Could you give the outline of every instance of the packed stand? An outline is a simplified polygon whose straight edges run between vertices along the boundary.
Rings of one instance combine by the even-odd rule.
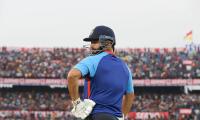
[[[0,92],[0,111],[4,110],[17,111],[59,111],[68,112],[72,109],[72,105],[70,101],[69,96],[66,92],[54,91],[48,92],[50,91],[33,91],[35,90],[29,91],[6,91],[4,90]],[[135,99],[131,111],[134,112],[169,112],[171,118],[175,118],[179,117],[179,109],[182,108],[190,108],[193,110],[192,115],[192,117],[196,116],[200,114],[199,109],[200,111],[200,94],[138,94]],[[61,118],[66,117],[74,117],[69,114],[70,113],[66,113],[60,115]],[[23,117],[27,117],[29,116],[25,116]]]
[[[0,77],[7,78],[57,78],[59,79],[66,78],[66,75],[71,68],[79,61],[84,58],[88,55],[88,51],[86,49],[74,48],[55,48],[49,49],[35,48],[31,48],[9,49],[5,47],[0,50]],[[122,49],[117,49],[116,54],[124,60],[126,61],[131,70],[133,74],[133,78],[136,79],[183,79],[200,78],[200,51],[189,51],[185,49],[181,50],[175,48],[170,50],[168,49]]]
[[[74,117],[70,112],[72,108],[71,100],[69,98],[69,94],[66,94],[66,92],[50,91],[41,91],[31,90],[33,91],[28,90],[24,91],[15,90],[9,89],[11,90],[1,90],[0,93],[0,120],[81,120],[79,119]]]
[[[190,108],[193,110],[191,115],[186,116],[191,118],[198,116],[200,120],[200,94],[138,94],[136,97],[133,105],[131,111],[140,112],[153,112],[157,111],[162,112],[169,112],[171,119],[177,120],[180,116],[179,111],[182,108]],[[190,119],[193,120],[195,119]]]
[[[69,70],[76,62],[80,61],[80,59],[84,58],[86,53],[85,51],[77,48],[73,49],[68,48],[66,49],[62,48],[44,49],[37,48],[29,49],[19,49],[7,50],[5,47],[0,53],[0,62],[1,60],[0,67],[0,77],[9,78],[60,78],[66,78],[66,75]]]
[[[133,78],[138,79],[176,79],[178,78],[183,79],[196,78],[200,78],[200,50],[196,51],[190,51],[186,49],[182,49],[180,50],[175,48],[173,49],[145,49],[130,49],[125,51],[121,51],[117,54],[124,59],[128,64],[131,69],[133,74]]]

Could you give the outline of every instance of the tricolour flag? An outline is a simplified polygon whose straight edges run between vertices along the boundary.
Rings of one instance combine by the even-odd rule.
[[[188,41],[192,42],[192,38],[193,40],[192,35],[192,30],[190,31],[185,35],[184,39],[187,41]]]

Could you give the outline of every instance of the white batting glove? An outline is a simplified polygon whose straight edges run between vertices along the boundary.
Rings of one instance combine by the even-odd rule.
[[[79,118],[84,119],[91,113],[94,106],[95,106],[95,102],[89,99],[84,99],[84,101],[82,101],[79,97],[78,99],[72,102],[74,107],[71,112],[75,117]]]
[[[79,107],[82,103],[82,102],[80,98],[76,99],[78,100],[72,101],[73,107],[73,109],[71,111],[72,115],[75,115],[73,116],[78,117],[78,115],[76,111],[78,103],[79,105],[80,103]]]

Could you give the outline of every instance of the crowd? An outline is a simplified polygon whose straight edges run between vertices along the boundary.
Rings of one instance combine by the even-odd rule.
[[[64,91],[34,91],[36,90],[28,91],[18,91],[20,90],[13,91],[9,91],[1,90],[0,93],[0,111],[4,110],[25,111],[63,111],[68,112],[72,109],[72,105],[69,99],[69,95]],[[145,93],[143,94],[138,94],[135,99],[131,111],[134,112],[168,112],[170,113],[170,117],[175,119],[176,120],[179,116],[179,109],[182,108],[190,108],[194,111],[192,113],[192,117],[193,117],[200,114],[199,109],[200,111],[200,94],[149,94]],[[62,114],[60,117],[65,120],[65,117],[69,119],[69,117],[74,117],[69,114]],[[198,112],[194,112],[197,111],[198,109]],[[1,118],[1,113],[0,116]]]
[[[74,48],[53,48],[49,49],[35,48],[28,49],[30,48],[11,49],[5,47],[0,50],[0,77],[7,78],[56,78],[60,79],[62,78],[66,78],[66,75],[70,68],[74,65],[79,61],[88,55],[88,51],[86,49]],[[152,49],[154,50],[148,49],[118,49],[116,52],[117,56],[121,57],[122,59],[126,61],[131,70],[133,74],[133,78],[138,79],[164,79],[168,78],[172,79],[177,78],[187,79],[196,78],[200,78],[200,51],[193,51],[191,52],[185,49],[179,50],[175,49]]]
[[[10,48],[2,47],[0,50],[0,78],[33,78],[65,79],[68,72],[76,63],[88,55],[88,50],[77,48],[47,48],[49,49],[41,48]],[[116,54],[126,62],[133,74],[133,79],[187,79],[200,78],[200,51],[189,51],[185,49],[176,49],[178,48],[170,49],[130,49],[117,49]],[[14,91],[6,90],[0,90],[0,120],[23,120],[27,119],[34,120],[78,120],[69,113],[72,107],[68,94],[64,91],[38,91],[34,90],[30,91],[22,91],[18,90]],[[170,114],[170,119],[177,120],[181,117],[194,120],[195,119],[200,119],[200,94],[158,94],[149,94],[145,93],[136,95],[136,98],[131,110],[133,112],[164,112],[168,111]],[[45,117],[40,113],[35,114],[32,113],[23,115],[19,113],[2,113],[6,110],[11,111],[63,111],[68,112],[59,115],[49,114]],[[180,116],[179,112],[179,108],[190,108],[193,110],[191,116]]]
[[[22,91],[24,92],[16,91],[11,91],[13,92],[7,91],[2,91],[4,92],[0,92],[0,110],[11,110],[34,111],[52,111],[56,110],[61,111],[67,111],[71,110],[71,102],[70,102],[68,94],[67,94],[60,92],[51,92],[47,91],[45,92],[27,91],[28,92]]]
[[[198,94],[189,94],[191,95],[183,94],[157,94],[153,93],[155,94],[138,94],[134,103],[132,111],[142,112],[146,112],[163,111],[163,112],[166,111],[173,112],[177,110],[179,108],[190,108],[195,109],[200,108],[200,95]]]
[[[185,49],[179,50],[175,48],[170,50],[166,49],[154,49],[154,51],[150,51],[149,49],[146,49],[142,51],[139,49],[133,50],[135,51],[131,51],[123,52],[125,51],[119,52],[119,56],[126,60],[133,73],[133,77],[136,79],[176,79],[178,78],[183,79],[196,78],[200,78],[200,51],[192,51],[192,52]]]
[[[65,78],[66,74],[69,70],[74,64],[85,56],[85,52],[79,49],[61,49],[63,48],[45,49],[35,48],[30,50],[26,49],[11,50],[3,49],[0,53],[0,77],[19,78]]]
[[[70,95],[65,92],[53,91],[47,91],[41,90],[43,91],[37,90],[15,90],[11,89],[7,90],[2,89],[1,91],[0,89],[0,120],[79,120],[70,114],[70,112],[72,108],[71,99],[70,101],[69,96]],[[63,112],[62,114],[58,112]],[[50,111],[47,113],[45,112]]]
[[[193,110],[192,114],[189,116],[187,116],[193,118],[193,119],[190,120],[194,120],[194,118],[194,117],[199,115],[199,120],[200,118],[200,94],[189,94],[191,95],[183,94],[149,94],[145,93],[147,94],[138,94],[135,99],[134,103],[132,107],[132,111],[143,112],[156,112],[154,111],[169,112],[170,114],[170,118],[174,120],[177,120],[180,116],[179,110],[183,108],[189,108]],[[184,118],[183,120],[185,120]]]

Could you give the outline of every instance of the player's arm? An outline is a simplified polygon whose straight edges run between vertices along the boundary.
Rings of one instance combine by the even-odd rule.
[[[122,106],[122,111],[125,116],[128,114],[132,106],[134,98],[134,93],[132,92],[133,93],[128,93],[125,95],[124,96]]]
[[[78,70],[74,68],[73,68],[69,71],[67,79],[68,81],[68,88],[70,96],[72,100],[73,101],[77,100],[80,96],[79,95],[79,80],[81,77],[81,72]]]
[[[85,119],[91,112],[95,104],[95,102],[91,100],[87,99],[81,100],[79,94],[79,79],[83,76],[84,76],[89,72],[87,64],[87,61],[84,60],[79,63],[73,68],[69,71],[67,78],[68,82],[68,88],[70,96],[72,100],[73,108],[71,112],[74,116],[78,118]]]
[[[88,66],[87,62],[88,63],[87,59],[84,59],[81,61],[72,68],[69,72],[67,77],[68,83],[68,88],[70,96],[72,100],[73,101],[78,100],[76,99],[80,98],[79,93],[79,80],[89,72]]]
[[[128,114],[132,106],[134,98],[134,92],[133,81],[131,72],[128,68],[129,72],[129,78],[126,90],[126,93],[123,98],[122,105],[122,111],[125,116]]]

